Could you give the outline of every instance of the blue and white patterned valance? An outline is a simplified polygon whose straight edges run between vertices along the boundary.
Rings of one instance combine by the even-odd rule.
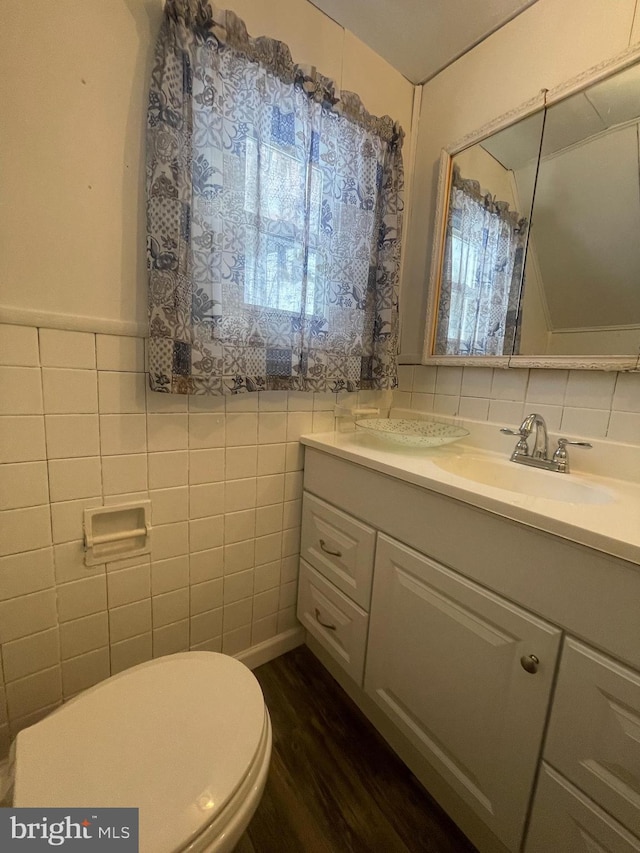
[[[149,95],[147,159],[150,336],[149,361],[151,389],[186,394],[213,394],[276,389],[327,391],[391,388],[396,384],[400,242],[403,205],[402,130],[390,118],[369,116],[357,95],[337,91],[330,80],[311,69],[294,64],[286,44],[265,38],[250,38],[242,21],[230,12],[219,12],[202,0],[169,0],[157,45]]]

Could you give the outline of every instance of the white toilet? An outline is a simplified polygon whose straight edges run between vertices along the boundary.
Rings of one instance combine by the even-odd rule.
[[[18,807],[139,807],[140,853],[174,853],[178,851],[222,853],[233,850],[258,805],[266,782],[271,752],[271,724],[259,684],[247,666],[230,657],[211,652],[191,652],[167,656],[138,665],[87,690],[38,723],[20,732],[15,742],[13,806]]]

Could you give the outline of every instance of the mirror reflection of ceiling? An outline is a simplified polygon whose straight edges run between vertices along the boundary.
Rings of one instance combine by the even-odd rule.
[[[388,62],[415,85],[425,82],[537,0],[434,0],[319,0],[310,0],[313,4],[339,24],[349,30]]]

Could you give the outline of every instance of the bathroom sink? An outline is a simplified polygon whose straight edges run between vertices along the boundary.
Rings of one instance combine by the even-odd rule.
[[[505,459],[490,456],[467,454],[456,454],[431,460],[435,465],[445,471],[467,480],[519,494],[567,503],[584,504],[606,504],[615,501],[614,495],[598,484],[585,482],[572,475],[528,468]]]

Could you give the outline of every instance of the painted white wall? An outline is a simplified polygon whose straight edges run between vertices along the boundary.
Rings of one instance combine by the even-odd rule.
[[[4,269],[0,287],[0,320],[95,331],[146,334],[146,294],[144,180],[144,137],[147,84],[153,47],[162,17],[163,0],[73,0],[52,4],[46,0],[31,0],[27,3],[11,3],[11,12],[3,15],[3,46],[0,56],[0,108],[5,118],[0,143],[0,162],[4,163],[0,243]],[[358,92],[369,111],[398,119],[407,133],[406,160],[410,161],[410,136],[414,86],[366,46],[305,0],[225,0],[223,5],[243,17],[251,34],[275,37],[289,44],[294,60],[314,65],[343,88]]]
[[[402,354],[418,362],[422,349],[429,263],[432,249],[438,161],[441,149],[455,142],[468,133],[535,96],[543,88],[551,88],[622,51],[640,37],[640,21],[635,13],[636,0],[540,0],[456,62],[423,87],[414,176],[412,209],[406,253],[402,310]]]

